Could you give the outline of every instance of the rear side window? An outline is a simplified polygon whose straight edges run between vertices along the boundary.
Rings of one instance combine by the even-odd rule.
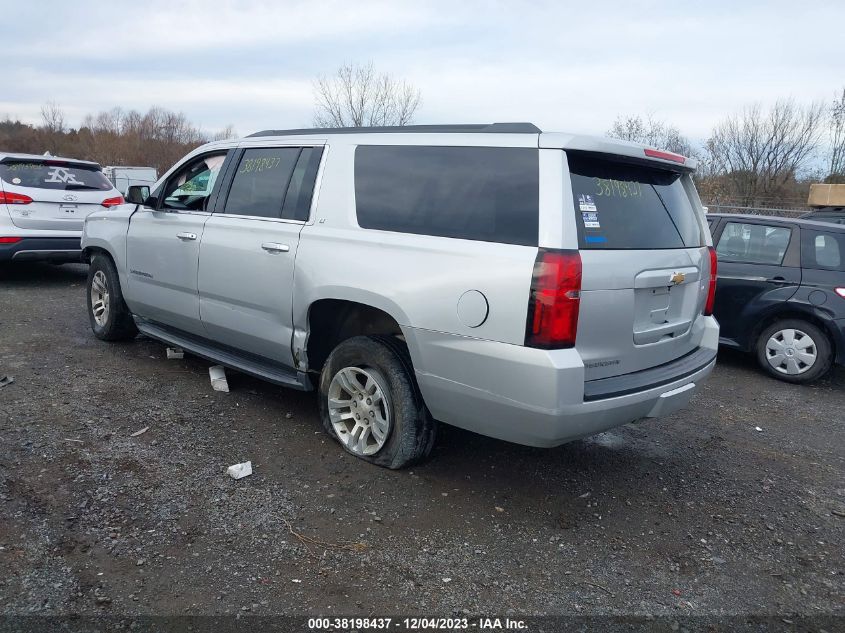
[[[843,254],[845,254],[845,235],[837,233],[826,233],[802,229],[802,266],[806,268],[824,270],[845,271],[843,264]]]
[[[727,222],[716,247],[718,258],[727,261],[756,264],[781,265],[791,238],[791,228],[761,224],[752,224],[733,222]]]
[[[361,228],[531,246],[538,245],[539,219],[539,150],[523,148],[401,146],[358,146],[355,155],[355,188],[357,219]]]
[[[111,182],[106,178],[98,167],[60,161],[14,160],[5,159],[0,164],[0,178],[6,183],[16,187],[22,187],[57,190],[95,190],[106,191],[112,188]]]
[[[307,147],[302,149],[298,160],[293,172],[285,197],[282,214],[282,219],[298,220],[303,222],[308,220],[316,178],[323,149],[316,147]]]
[[[224,212],[230,214],[270,218],[280,218],[285,195],[300,153],[300,148],[285,147],[249,149],[244,151],[235,172],[225,205]]]
[[[580,247],[584,249],[665,249],[703,246],[703,238],[693,205],[683,183],[684,175],[663,169],[620,162],[579,152],[567,152],[568,157]]]

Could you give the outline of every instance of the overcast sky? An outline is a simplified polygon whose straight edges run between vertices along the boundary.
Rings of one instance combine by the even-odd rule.
[[[232,123],[241,135],[260,129],[310,126],[313,112],[312,80],[344,63],[373,61],[377,69],[414,83],[423,93],[416,123],[532,121],[544,129],[604,134],[618,114],[649,114],[679,127],[687,136],[701,141],[721,117],[756,101],[767,105],[780,97],[829,101],[845,84],[845,4],[842,0],[770,2],[721,1],[625,2],[476,2],[468,0],[371,2],[363,0],[294,2],[141,0],[89,2],[0,0],[4,57],[0,114],[37,124],[41,105],[51,100],[62,106],[69,124],[76,127],[85,114],[118,106],[142,111],[153,105],[184,112],[194,123],[212,132]]]

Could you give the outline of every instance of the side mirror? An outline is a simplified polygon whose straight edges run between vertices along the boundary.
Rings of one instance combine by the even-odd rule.
[[[126,198],[127,202],[138,204],[146,204],[150,199],[150,190],[149,186],[144,186],[132,185],[128,189]]]

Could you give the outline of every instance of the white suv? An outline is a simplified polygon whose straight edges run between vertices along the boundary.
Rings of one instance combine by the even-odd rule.
[[[121,195],[103,174],[99,165],[88,161],[23,154],[0,154],[0,261],[46,260],[55,262],[80,261],[81,250],[80,241],[84,220],[93,211],[116,206],[124,202]]]

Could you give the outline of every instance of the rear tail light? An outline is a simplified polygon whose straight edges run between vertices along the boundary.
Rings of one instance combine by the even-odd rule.
[[[108,208],[124,204],[124,199],[121,195],[117,197],[109,198],[104,200],[101,205]]]
[[[540,249],[535,264],[529,300],[525,342],[526,346],[548,349],[570,348],[575,346],[579,313],[582,272],[582,263],[578,251],[547,250]]]
[[[12,244],[20,242],[24,238],[20,237],[6,237],[0,236],[0,244]]]
[[[676,162],[682,164],[686,163],[686,158],[681,155],[665,151],[648,148],[644,149],[644,153],[647,157],[654,158]]]
[[[835,290],[836,293],[841,297],[845,298],[845,288],[841,287],[837,287]]]
[[[710,264],[708,293],[703,312],[703,316],[711,316],[713,313],[716,287],[718,263],[716,251],[712,246],[708,247]]]
[[[22,205],[33,203],[33,199],[30,197],[22,194],[0,191],[0,203]]]

